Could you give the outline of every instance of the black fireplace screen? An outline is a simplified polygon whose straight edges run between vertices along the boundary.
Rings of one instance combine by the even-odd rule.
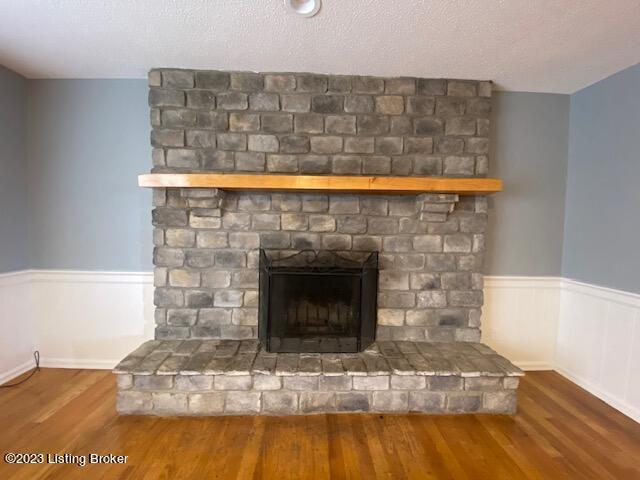
[[[371,253],[363,263],[344,258],[332,252],[307,250],[282,258],[270,258],[263,249],[260,249],[259,337],[268,352],[359,352],[374,341],[377,310],[378,252]]]

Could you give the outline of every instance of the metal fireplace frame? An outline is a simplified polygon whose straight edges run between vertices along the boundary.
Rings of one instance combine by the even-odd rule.
[[[345,258],[332,251],[303,250],[297,253],[280,258],[270,258],[265,249],[260,249],[259,262],[259,311],[258,336],[261,343],[268,352],[287,353],[355,353],[363,350],[374,341],[377,319],[378,271],[378,252],[372,252],[361,262]],[[306,343],[295,348],[295,335],[286,346],[284,341],[273,342],[272,327],[274,323],[272,312],[274,290],[274,280],[275,276],[286,276],[290,282],[297,276],[338,277],[359,277],[358,288],[352,289],[351,294],[353,304],[357,304],[357,335],[355,343],[345,340],[341,343],[339,334],[336,338],[320,334],[310,335]]]

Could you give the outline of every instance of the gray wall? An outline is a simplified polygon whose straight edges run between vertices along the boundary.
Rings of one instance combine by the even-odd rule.
[[[499,92],[494,94],[492,153],[490,164],[490,175],[504,180],[504,191],[490,198],[490,211],[485,273],[492,275],[512,275],[555,276],[560,274],[563,238],[565,183],[566,179],[569,118],[569,95],[517,92]]]
[[[640,253],[637,248],[640,243],[640,151],[639,147],[640,135],[640,65],[636,65],[572,95],[568,178],[566,202],[565,240],[562,267],[563,276],[609,287],[640,293]]]
[[[150,193],[136,186],[136,174],[149,170],[151,165],[149,141],[147,82],[143,80],[37,80],[27,82],[29,91],[30,165],[32,252],[30,266],[38,268],[105,270],[151,270],[151,250]],[[489,225],[486,273],[493,275],[560,275],[569,100],[568,96],[513,92],[495,93],[493,154],[490,173],[505,180],[505,191],[492,198]],[[2,241],[0,263],[5,271],[27,267],[25,233],[20,233],[15,247],[23,252],[3,254],[8,242]],[[0,214],[23,220],[27,217],[25,201],[7,203],[18,207],[3,210]],[[26,179],[20,184],[11,181],[10,190],[24,196]],[[1,226],[16,223],[2,218]],[[0,193],[6,195],[10,188],[3,187]],[[7,265],[5,257],[15,262]],[[6,235],[4,226],[0,235]],[[10,168],[3,165],[3,172]]]
[[[23,77],[0,65],[0,272],[7,272],[29,268],[28,227],[28,194],[27,189],[26,124],[27,82]]]
[[[32,244],[32,266],[36,268],[147,271],[151,269],[152,240],[151,236],[150,191],[137,187],[137,174],[148,171],[150,166],[149,125],[149,110],[147,104],[147,82],[143,80],[29,80],[29,135],[30,229]]]

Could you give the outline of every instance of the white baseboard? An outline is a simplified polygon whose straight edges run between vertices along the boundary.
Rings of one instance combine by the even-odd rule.
[[[119,359],[90,359],[68,358],[44,358],[40,360],[40,367],[51,368],[82,369],[96,369],[100,370],[102,369],[111,370],[118,364],[122,357],[117,358]]]
[[[611,395],[603,390],[592,382],[571,373],[560,367],[556,366],[554,370],[574,383],[600,399],[617,410],[639,423],[640,423],[640,410],[637,406],[631,405],[627,402]]]
[[[13,379],[34,368],[35,368],[35,362],[33,358],[9,370],[0,373],[0,385],[8,382]]]
[[[554,365],[543,361],[516,361],[511,362],[520,368],[525,371],[549,371],[554,370]]]
[[[640,295],[556,277],[485,276],[485,303],[482,320],[483,340],[525,370],[555,370],[637,421],[640,417],[640,384],[636,369],[640,362]],[[40,351],[42,367],[102,369],[111,369],[124,356],[144,341],[153,337],[153,274],[148,272],[69,271],[63,270],[28,270],[0,275],[0,320],[4,331],[15,332],[16,337],[0,341],[0,381],[13,378],[33,366],[32,360],[16,365],[14,359],[26,359],[36,347]]]

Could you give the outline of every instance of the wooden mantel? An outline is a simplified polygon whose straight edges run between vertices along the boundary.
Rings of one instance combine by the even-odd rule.
[[[191,173],[181,174],[173,173],[167,174],[156,173],[139,175],[139,187],[211,188],[217,188],[225,190],[266,191],[319,192],[374,194],[409,194],[432,193],[452,193],[462,195],[482,195],[495,193],[502,190],[502,180],[493,178],[412,177],[383,176],[287,175],[265,174],[245,174]]]

